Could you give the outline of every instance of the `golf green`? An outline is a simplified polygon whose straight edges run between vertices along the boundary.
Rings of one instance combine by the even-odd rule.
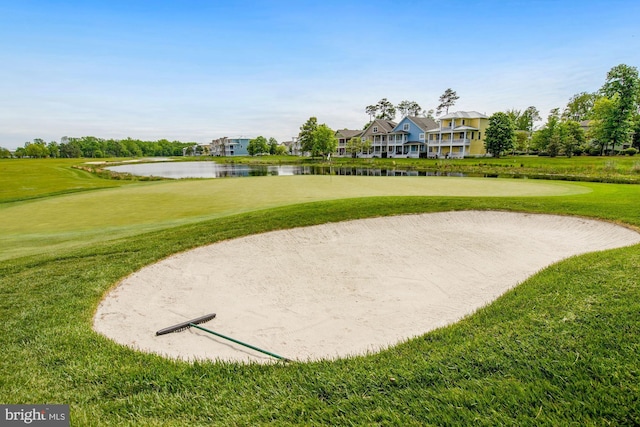
[[[450,196],[463,197],[564,196],[590,192],[589,188],[573,183],[525,180],[441,177],[383,177],[339,176],[285,176],[229,179],[146,182],[117,188],[110,188],[0,205],[3,220],[0,224],[0,260],[86,245],[92,242],[123,237],[173,226],[245,212],[306,202],[380,196]]]

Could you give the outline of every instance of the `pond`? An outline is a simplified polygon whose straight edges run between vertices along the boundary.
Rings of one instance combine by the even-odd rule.
[[[169,178],[173,179],[192,178],[211,178],[234,177],[267,176],[307,175],[343,175],[366,176],[449,176],[462,177],[470,175],[461,173],[448,173],[428,171],[419,171],[379,168],[365,168],[291,165],[248,165],[222,164],[209,161],[200,161],[196,162],[164,162],[131,164],[109,167],[105,169],[121,173],[127,173],[138,176]]]

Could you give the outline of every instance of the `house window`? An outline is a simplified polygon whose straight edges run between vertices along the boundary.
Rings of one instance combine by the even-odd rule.
[[[374,132],[372,133],[377,133],[378,131],[378,127],[376,126],[374,126],[372,130]]]
[[[409,131],[410,127],[410,124],[409,123],[405,123],[403,126],[403,131]]]
[[[479,132],[478,135],[478,139],[481,139],[481,132]]]
[[[474,137],[474,132],[471,132],[471,138],[473,141]]]
[[[462,125],[465,125],[465,121],[464,118],[462,121]]]
[[[424,133],[420,133],[419,136],[419,140],[423,141],[424,139],[425,141],[425,135]]]

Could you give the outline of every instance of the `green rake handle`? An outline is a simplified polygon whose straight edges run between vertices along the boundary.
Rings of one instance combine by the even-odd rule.
[[[291,362],[292,360],[262,349],[227,336],[221,334],[208,329],[197,325],[193,323],[190,323],[190,326],[204,331],[219,337],[249,348],[254,350],[268,355],[280,360],[287,362]]]

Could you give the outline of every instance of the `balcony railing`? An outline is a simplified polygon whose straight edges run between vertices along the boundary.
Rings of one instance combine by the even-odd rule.
[[[470,144],[470,139],[455,139],[451,140],[429,140],[428,143],[429,146],[439,146],[437,145],[444,146],[469,146]]]

